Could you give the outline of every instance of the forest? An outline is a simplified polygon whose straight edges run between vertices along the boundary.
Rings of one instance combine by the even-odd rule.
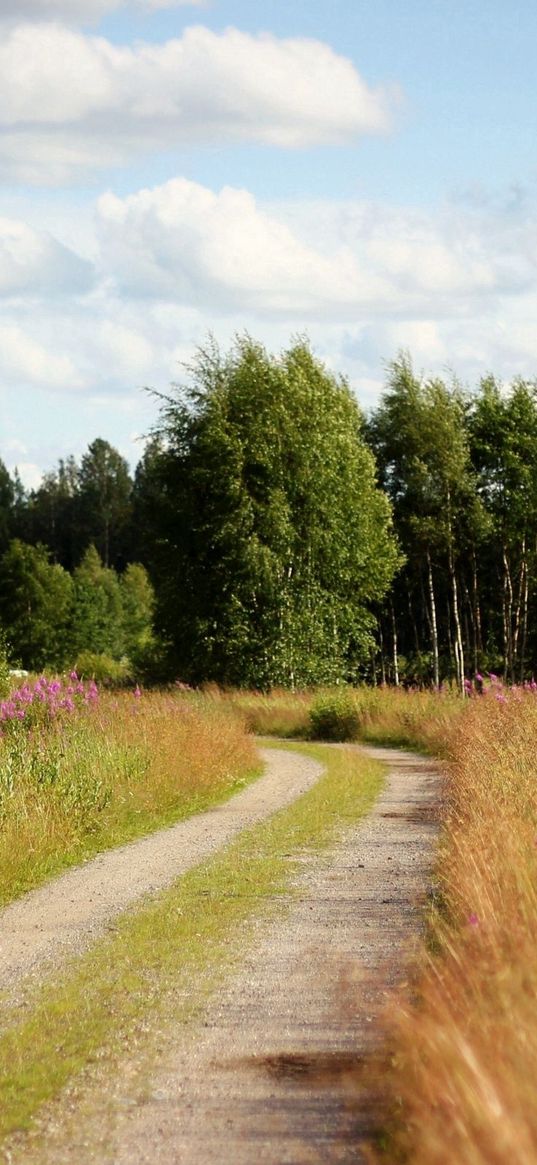
[[[9,666],[35,670],[73,666],[104,680],[211,682],[264,689],[344,682],[438,687],[445,683],[479,686],[484,673],[500,674],[508,682],[532,681],[537,665],[536,603],[537,545],[537,384],[520,379],[504,386],[490,374],[470,390],[453,379],[430,378],[416,371],[405,352],[388,366],[384,390],[375,410],[364,416],[348,383],[325,367],[301,338],[276,357],[246,335],[224,354],[211,342],[197,353],[185,380],[159,399],[159,418],[133,474],[124,458],[103,438],[94,439],[80,460],[64,459],[30,492],[0,463],[0,622],[3,653]]]

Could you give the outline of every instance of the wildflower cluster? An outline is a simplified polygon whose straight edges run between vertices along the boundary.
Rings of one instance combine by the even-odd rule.
[[[61,679],[52,679],[42,676],[33,683],[27,682],[11,693],[9,697],[0,702],[0,736],[7,729],[22,721],[30,726],[36,723],[49,722],[56,719],[61,715],[74,712],[77,708],[95,704],[99,697],[98,689],[94,680],[82,681],[74,670],[69,676]]]
[[[485,678],[479,671],[472,680],[464,679],[464,689],[466,697],[484,696],[488,695],[493,697],[497,702],[503,704],[507,703],[509,698],[519,700],[523,694],[537,694],[537,683],[534,678],[521,684],[514,684],[507,687],[499,676],[491,672],[487,673]]]

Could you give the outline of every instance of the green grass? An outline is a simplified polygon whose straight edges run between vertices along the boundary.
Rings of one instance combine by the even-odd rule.
[[[200,1011],[230,965],[239,959],[251,934],[251,923],[263,910],[283,908],[277,897],[291,894],[300,854],[326,849],[343,827],[357,820],[371,807],[382,781],[382,767],[352,751],[300,744],[295,750],[322,762],[327,768],[315,786],[289,807],[275,814],[269,821],[245,832],[219,855],[184,875],[172,888],[137,911],[121,917],[114,935],[99,942],[58,979],[35,994],[23,1018],[0,1036],[0,1135],[29,1126],[34,1113],[97,1055],[117,1055],[132,1039],[137,1040],[150,1019],[165,1013],[172,1023],[185,1023]]]
[[[38,719],[33,723],[17,723],[0,738],[0,906],[61,872],[105,850],[164,827],[221,802],[259,774],[261,767],[256,747],[240,719],[229,708],[168,693],[149,693],[136,701],[130,692],[116,696],[106,693],[90,707],[84,706],[49,723]]]

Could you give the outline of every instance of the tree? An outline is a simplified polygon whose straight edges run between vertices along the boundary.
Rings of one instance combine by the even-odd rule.
[[[13,655],[24,668],[37,670],[47,666],[62,668],[69,659],[69,639],[73,600],[73,584],[70,575],[59,565],[50,563],[48,550],[43,546],[32,547],[15,538],[0,560],[0,622],[8,634]]]
[[[122,605],[122,625],[124,646],[127,656],[135,662],[153,643],[152,625],[155,600],[154,592],[147,572],[144,566],[138,563],[130,563],[119,580]]]
[[[26,501],[24,525],[26,540],[44,544],[50,549],[53,559],[71,571],[85,548],[80,542],[81,534],[78,501],[79,483],[78,479],[79,471],[74,457],[70,457],[65,460],[59,460],[58,468],[44,474],[40,485]]]
[[[123,567],[128,549],[131,513],[132,481],[126,460],[105,440],[97,438],[83,455],[78,476],[78,520],[84,536],[84,545],[95,544],[106,568],[111,565]]]
[[[73,628],[73,657],[84,651],[90,651],[97,654],[104,653],[116,659],[121,658],[125,650],[122,593],[116,572],[110,568],[105,567],[96,548],[92,544],[86,551],[79,566],[75,570],[73,575],[75,596]]]
[[[530,606],[535,586],[537,547],[537,389],[535,385],[518,379],[507,392],[493,377],[486,377],[469,409],[468,425],[473,463],[477,472],[479,493],[490,520],[490,535],[487,550],[487,582],[486,595],[487,633],[491,648],[501,643],[505,675],[510,681],[525,677],[529,633],[531,629]]]
[[[387,388],[369,423],[368,435],[379,464],[381,479],[392,501],[397,531],[407,558],[407,564],[398,588],[397,605],[400,612],[407,604],[414,636],[417,660],[421,661],[423,637],[427,637],[431,647],[432,681],[437,688],[440,680],[442,646],[448,644],[458,684],[462,687],[465,671],[465,652],[461,610],[461,552],[477,538],[482,527],[482,515],[471,463],[466,426],[465,400],[457,386],[447,387],[439,378],[425,381],[414,373],[409,357],[403,353],[390,367]],[[390,612],[396,644],[395,616]],[[441,608],[447,612],[444,618],[439,617]]]
[[[374,622],[370,606],[386,592],[399,561],[387,499],[376,487],[373,460],[362,439],[362,422],[356,401],[347,384],[333,377],[300,340],[278,358],[270,356],[261,345],[244,336],[226,357],[214,345],[197,353],[190,386],[163,400],[159,429],[162,451],[153,458],[149,475],[153,497],[158,493],[152,551],[159,626],[172,646],[176,665],[189,680],[213,679],[223,683],[265,686],[277,683],[292,685],[354,678],[369,649]]]
[[[14,486],[8,471],[4,464],[0,459],[0,552],[6,549],[11,536],[13,512],[14,500],[15,495]]]

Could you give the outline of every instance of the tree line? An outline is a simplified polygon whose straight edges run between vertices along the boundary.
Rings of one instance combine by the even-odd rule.
[[[532,676],[537,664],[537,386],[520,378],[507,388],[489,376],[471,393],[454,381],[418,375],[405,353],[390,365],[379,405],[365,419],[346,380],[332,374],[300,339],[276,357],[246,335],[224,354],[212,343],[198,352],[185,383],[159,398],[159,419],[133,476],[121,454],[101,438],[92,443],[80,461],[62,461],[30,492],[0,464],[0,624],[15,661],[29,668],[66,666],[87,653],[115,661],[142,678],[270,687],[358,681],[438,685],[491,671],[517,683]]]

